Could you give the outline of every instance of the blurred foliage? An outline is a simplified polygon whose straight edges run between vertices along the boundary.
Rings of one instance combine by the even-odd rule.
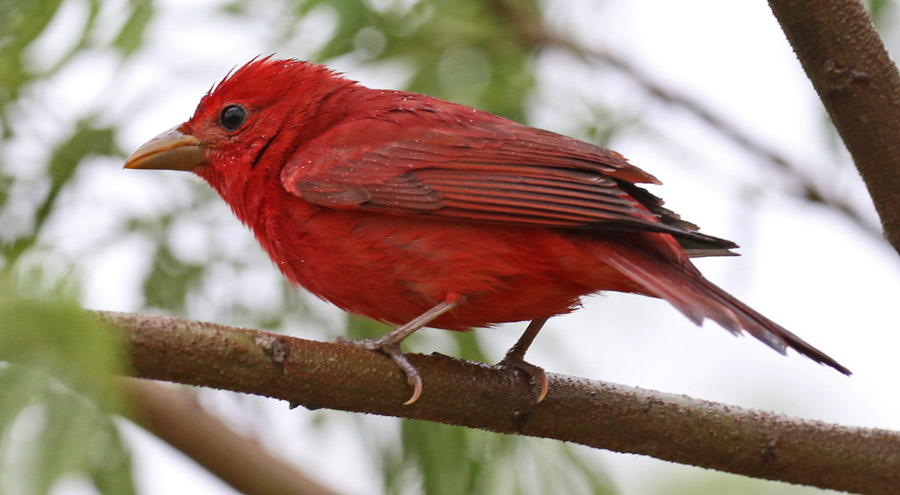
[[[144,34],[147,28],[154,16],[155,9],[153,3],[149,0],[130,0],[130,12],[125,23],[113,41],[113,46],[126,56],[130,55],[142,47]]]
[[[81,310],[74,298],[57,289],[49,290],[34,284],[34,280],[42,278],[40,274],[30,274],[26,279],[0,278],[0,394],[3,398],[0,408],[0,493],[46,494],[62,476],[77,474],[85,478],[103,493],[125,494],[134,492],[131,480],[130,456],[112,420],[112,413],[122,410],[114,377],[122,368],[118,345],[107,328]]]
[[[0,391],[6,399],[0,410],[0,477],[17,493],[45,493],[63,474],[79,472],[104,493],[131,493],[128,455],[109,414],[120,406],[111,401],[109,377],[117,365],[115,349],[69,299],[4,297],[0,312],[0,362]],[[528,48],[517,43],[510,24],[490,4],[473,1],[435,1],[383,3],[354,1],[284,1],[279,8],[299,21],[287,24],[286,39],[302,17],[319,8],[334,12],[339,24],[316,58],[319,63],[348,55],[372,65],[400,62],[411,71],[408,89],[459,101],[523,121],[526,99],[535,82]],[[190,316],[192,299],[200,299],[224,319],[268,328],[289,324],[288,314],[311,316],[286,283],[279,302],[254,308],[223,290],[220,276],[211,284],[209,275],[214,266],[240,277],[250,269],[242,251],[231,252],[212,246],[218,220],[210,218],[210,211],[221,216],[223,210],[205,207],[217,198],[200,191],[187,211],[163,210],[154,218],[136,218],[123,221],[121,231],[108,234],[105,243],[133,232],[152,242],[151,259],[141,286],[147,308]],[[607,487],[607,480],[584,462],[539,462],[559,454],[550,442],[534,448],[534,441],[419,422],[401,422],[401,436],[379,445],[390,461],[383,464],[387,492],[405,492],[419,484],[425,493],[495,493],[498,486],[508,487],[502,493],[534,493],[533,489],[515,485],[517,461],[543,466],[541,477],[580,480],[572,486]],[[117,53],[121,62],[141,52],[145,31],[153,23],[157,7],[150,1],[131,0],[116,33],[97,36],[103,3],[90,1],[77,37],[49,64],[30,61],[30,46],[53,25],[54,17],[68,2],[3,2],[0,17],[0,116],[6,145],[18,139],[13,113],[19,111],[31,86],[52,78],[82,52],[101,49]],[[100,106],[75,118],[67,136],[48,144],[50,150],[39,175],[23,179],[7,164],[0,164],[0,211],[14,208],[28,224],[0,231],[0,261],[7,277],[42,278],[22,267],[23,263],[40,266],[42,256],[53,256],[52,246],[42,245],[43,232],[54,216],[65,216],[57,199],[75,183],[80,164],[96,156],[123,156],[116,146],[117,124],[99,124]],[[176,224],[208,233],[202,261],[185,257],[177,245]],[[474,333],[455,335],[460,357],[485,360]],[[350,319],[346,330],[350,335],[379,334],[387,328],[364,319]],[[252,2],[233,2],[221,8],[225,14],[240,19],[258,15]],[[28,202],[12,187],[23,180],[29,180]],[[26,455],[11,455],[11,449],[20,449],[23,443],[34,446]],[[571,460],[577,458],[568,448],[560,450]],[[537,8],[531,1],[519,3],[532,10]],[[14,471],[33,475],[3,476]]]
[[[34,210],[34,228],[13,239],[9,239],[0,246],[0,255],[5,266],[14,266],[19,257],[29,248],[34,245],[43,225],[51,212],[59,194],[74,176],[77,166],[87,157],[98,154],[112,155],[116,153],[113,137],[114,130],[108,127],[96,128],[87,120],[78,123],[70,137],[55,148],[47,164],[47,176],[49,186],[47,194]],[[0,194],[0,209],[9,198],[8,194]]]
[[[26,48],[41,34],[56,12],[60,4],[60,0],[40,2],[21,0],[11,0],[0,3],[0,53],[0,109],[5,109],[11,102],[16,100],[23,86],[38,76],[27,69],[23,54]],[[8,132],[9,127],[6,123],[7,114],[4,110],[0,115],[4,122],[3,128]]]
[[[705,494],[728,495],[836,495],[843,492],[812,487],[732,475],[728,473],[712,471],[707,471],[704,476],[697,476],[691,469],[679,469],[680,473],[675,472],[672,476],[649,483],[648,493],[664,493],[668,495],[686,495]]]
[[[502,495],[555,493],[603,495],[617,493],[605,472],[583,459],[578,447],[549,440],[529,439],[418,421],[404,421],[401,426],[402,451],[386,449],[381,457],[385,476],[385,494],[406,494],[412,482],[421,484],[421,493],[437,495],[474,494],[489,494]]]
[[[896,14],[896,9],[897,5],[895,0],[869,0],[865,2],[874,23],[880,27],[884,27],[886,25],[891,26],[895,23],[889,17]]]
[[[149,274],[144,283],[145,304],[151,307],[170,308],[184,313],[188,291],[197,285],[204,270],[203,265],[182,262],[174,256],[166,245],[159,245],[153,258],[153,262]]]
[[[23,87],[38,79],[49,77],[58,71],[76,54],[88,48],[95,48],[91,36],[95,31],[98,18],[103,2],[99,0],[91,0],[88,4],[88,13],[77,41],[71,45],[51,68],[43,70],[34,69],[27,56],[29,47],[46,29],[64,2],[57,0],[30,1],[26,0],[4,0],[0,5],[0,76],[0,109],[5,109],[18,98]],[[125,55],[131,54],[141,45],[144,31],[152,18],[152,5],[150,0],[129,0],[128,5],[128,18],[115,37],[112,47]],[[4,124],[8,124],[9,114],[2,110],[0,117]],[[10,125],[4,125],[6,131]]]
[[[114,377],[122,368],[118,345],[104,326],[81,310],[69,286],[71,281],[59,281],[60,274],[44,267],[60,261],[48,247],[38,248],[38,241],[56,207],[60,193],[72,184],[80,163],[91,156],[120,154],[114,143],[115,128],[97,123],[93,115],[84,115],[57,144],[47,143],[51,150],[45,162],[28,164],[43,171],[42,176],[21,178],[4,163],[0,163],[0,210],[18,210],[26,224],[3,230],[0,247],[0,398],[0,493],[47,494],[63,478],[81,478],[101,493],[122,494],[134,493],[130,455],[113,421],[114,413],[122,410]],[[15,122],[30,87],[54,76],[77,54],[91,47],[101,1],[87,3],[87,16],[76,39],[49,68],[38,69],[29,56],[29,49],[53,21],[64,2],[8,0],[0,3],[0,117],[2,150],[18,138]],[[138,47],[148,20],[124,24],[113,47],[120,47],[123,53]],[[12,194],[17,181],[22,182],[24,193]],[[146,7],[149,2],[131,2],[134,15],[141,3]]]
[[[534,74],[529,62],[531,50],[515,32],[519,28],[503,15],[511,3],[516,9],[526,9],[537,14],[536,2],[529,0],[449,0],[372,2],[365,0],[284,0],[284,10],[299,18],[321,9],[335,14],[337,25],[329,40],[316,56],[318,63],[351,54],[368,63],[401,62],[412,71],[406,90],[434,96],[469,105],[519,121],[525,121],[524,102],[534,84]],[[248,0],[236,0],[227,7],[240,15],[249,15],[257,4]],[[289,23],[280,37],[285,40],[295,35],[300,23]]]
[[[103,118],[105,101],[74,116],[65,130],[40,143],[48,153],[27,166],[27,173],[7,162],[7,151],[28,133],[16,124],[21,113],[50,114],[47,104],[29,98],[29,91],[56,77],[80,55],[113,54],[121,69],[146,49],[145,37],[163,7],[148,0],[125,0],[121,2],[1,0],[0,5],[0,215],[0,307],[0,493],[46,493],[62,475],[81,474],[103,493],[132,493],[129,455],[111,418],[119,408],[110,376],[120,367],[118,353],[101,326],[80,312],[75,301],[46,280],[58,275],[37,268],[51,261],[66,265],[60,272],[77,272],[77,259],[58,259],[46,238],[52,218],[67,219],[58,199],[75,185],[83,163],[99,156],[121,161],[125,153],[115,145],[122,123]],[[325,14],[336,23],[312,59],[320,64],[347,57],[360,64],[408,71],[407,89],[467,104],[520,121],[526,121],[527,103],[536,86],[533,46],[523,41],[521,19],[542,17],[535,0],[280,0],[263,4],[246,0],[228,0],[213,8],[236,23],[272,20],[270,12],[277,11],[270,51],[299,36],[303,18]],[[263,302],[238,294],[260,264],[277,280],[258,248],[227,246],[232,239],[215,237],[231,219],[211,192],[194,183],[193,200],[177,209],[169,204],[151,217],[124,218],[117,229],[101,237],[105,244],[136,237],[149,244],[147,269],[139,283],[144,309],[273,329],[290,328],[300,322],[322,328],[329,324],[282,280]],[[583,450],[557,442],[515,437],[415,421],[401,421],[397,437],[370,439],[372,463],[382,467],[384,493],[480,493],[503,494],[556,493],[613,493],[609,478]],[[35,60],[34,47],[67,7],[85,10],[72,40],[48,60]],[[616,131],[617,118],[598,102],[581,104],[573,133],[604,142]],[[476,333],[453,333],[458,357],[486,361]],[[381,335],[388,327],[364,319],[350,318],[341,333],[357,338]],[[190,257],[178,245],[178,228],[204,234]],[[872,0],[868,3],[877,21],[895,6],[891,0]],[[366,422],[359,420],[359,437],[366,437]]]

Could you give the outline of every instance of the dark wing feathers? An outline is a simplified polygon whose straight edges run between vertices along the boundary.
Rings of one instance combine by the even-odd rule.
[[[454,212],[447,211],[448,215],[465,217],[467,212],[486,214],[504,212],[511,214],[525,214],[533,218],[529,223],[574,227],[607,221],[630,221],[637,217],[647,215],[647,211],[636,207],[633,199],[615,193],[615,189],[607,185],[578,183],[574,178],[567,181],[560,178],[550,179],[528,175],[528,171],[516,170],[516,175],[491,174],[489,180],[484,179],[485,174],[443,169],[422,170],[416,174],[422,182],[426,183],[443,197],[443,203],[446,208],[458,210]]]
[[[465,220],[580,229],[624,229],[671,233],[694,255],[728,255],[734,243],[695,232],[698,228],[662,206],[661,200],[633,183],[659,183],[654,177],[633,166],[615,152],[566,137],[528,127],[464,107],[441,107],[441,118],[430,127],[423,127],[415,112],[403,108],[340,124],[299,148],[282,170],[281,181],[286,189],[312,203],[334,208],[363,208],[393,214],[418,214]],[[419,104],[433,101],[422,96]]]

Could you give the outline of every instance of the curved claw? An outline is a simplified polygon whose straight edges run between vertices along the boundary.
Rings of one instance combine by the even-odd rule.
[[[465,298],[454,294],[448,294],[446,300],[434,306],[424,313],[380,338],[349,342],[353,345],[370,350],[379,351],[389,356],[406,374],[408,383],[414,387],[413,395],[403,405],[409,405],[415,403],[422,394],[423,383],[417,369],[409,361],[400,348],[400,343],[417,330],[447,312],[458,306]]]
[[[544,370],[539,368],[540,370],[540,375],[541,391],[539,396],[536,402],[539,403],[544,400],[548,392],[549,386],[549,381],[545,374]],[[536,377],[532,377],[533,379]]]
[[[399,344],[393,343],[382,338],[374,339],[356,340],[339,337],[335,340],[342,343],[345,343],[368,350],[377,351],[381,352],[391,358],[394,362],[406,375],[407,381],[413,388],[413,395],[402,405],[410,405],[416,402],[422,394],[423,390],[423,382],[416,367],[407,358],[400,348]]]
[[[420,376],[417,375],[413,377],[408,376],[407,379],[408,383],[414,387],[414,391],[412,396],[407,401],[402,404],[405,405],[410,405],[414,403],[418,400],[422,393],[423,387],[423,383]]]
[[[398,345],[382,347],[380,350],[389,356],[405,373],[407,377],[407,382],[414,388],[413,395],[403,405],[410,405],[416,402],[422,394],[423,386],[423,382],[416,367],[409,361]]]
[[[539,403],[543,401],[547,395],[549,387],[549,381],[544,370],[540,367],[527,362],[520,358],[506,356],[498,365],[519,370],[529,375],[533,382],[540,385],[540,393],[535,403]]]

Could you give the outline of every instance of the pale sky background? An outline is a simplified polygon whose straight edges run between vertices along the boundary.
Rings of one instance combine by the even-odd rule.
[[[890,247],[828,209],[785,196],[791,183],[769,165],[735,146],[685,112],[661,104],[634,90],[613,72],[585,70],[563,54],[548,52],[537,59],[539,85],[531,107],[532,124],[566,134],[576,91],[644,116],[651,131],[619,134],[611,146],[664,182],[650,191],[666,199],[667,205],[711,234],[740,243],[742,257],[700,260],[697,264],[711,280],[838,360],[855,373],[850,379],[792,352],[785,358],[751,338],[736,339],[712,323],[699,329],[662,301],[616,294],[589,298],[580,312],[551,320],[529,354],[529,360],[547,370],[848,425],[900,429],[897,296],[900,292],[900,260]],[[874,225],[878,221],[864,188],[843,150],[836,155],[822,130],[824,118],[818,100],[765,2],[661,1],[600,2],[569,0],[546,2],[550,24],[590,45],[612,48],[664,84],[697,98],[745,131],[814,173],[824,188],[857,204]],[[108,120],[131,116],[119,143],[127,151],[189,117],[203,93],[235,66],[271,50],[271,25],[279,20],[276,11],[241,22],[210,12],[220,1],[184,2],[165,0],[140,53],[120,72],[110,53],[86,53],[33,96],[59,113],[25,118],[23,127],[33,126],[36,142],[58,136],[69,115],[103,101]],[[193,177],[177,173],[122,171],[121,163],[97,159],[83,164],[76,196],[67,199],[72,214],[58,218],[53,240],[62,252],[74,256],[124,213],[188,208]],[[380,487],[375,466],[343,423],[359,420],[343,412],[327,412],[332,418],[322,430],[308,427],[314,414],[271,400],[254,399],[266,416],[291,418],[267,423],[265,442],[331,487],[351,493],[374,494]],[[80,273],[86,282],[85,305],[95,309],[131,311],[139,308],[139,275],[150,263],[150,247],[135,238],[81,258]],[[141,494],[234,492],[134,427],[122,425],[135,450],[135,467]],[[645,481],[693,476],[694,470],[643,457],[596,451],[597,468],[610,472],[623,494],[642,493]],[[35,63],[51,63],[84,19],[86,2],[69,0],[35,50]],[[403,70],[374,70],[347,56],[331,66],[371,87],[398,87],[404,82]],[[306,58],[316,51],[332,21],[323,13],[305,22],[302,38],[289,41],[277,56]],[[222,242],[260,261],[265,257],[223,203],[220,207]],[[525,327],[519,323],[479,333],[496,360]],[[234,396],[204,398],[241,430],[254,432],[253,419],[228,410]],[[8,151],[23,166],[44,151],[25,142]],[[246,283],[268,287],[279,276],[274,267],[267,267]],[[75,480],[57,487],[57,494],[92,493]],[[117,1],[104,8],[104,22],[117,25]],[[449,345],[435,330],[425,330],[435,349]],[[396,428],[394,420],[366,418],[373,428]],[[288,329],[300,337],[321,338],[302,329]],[[186,252],[197,235],[185,228]],[[750,197],[750,202],[735,207],[735,196]],[[321,304],[339,322],[340,312]],[[245,297],[265,297],[267,288]]]

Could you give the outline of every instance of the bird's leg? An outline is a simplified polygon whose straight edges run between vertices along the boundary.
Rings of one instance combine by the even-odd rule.
[[[399,346],[405,339],[421,328],[440,316],[454,308],[460,303],[461,299],[457,297],[448,297],[448,298],[412,320],[379,338],[356,341],[351,340],[350,343],[369,350],[377,350],[389,356],[406,374],[408,383],[414,387],[413,395],[403,405],[410,405],[417,401],[423,390],[422,380],[415,366],[411,364]]]
[[[514,368],[522,371],[529,375],[535,383],[539,384],[541,388],[537,403],[541,402],[547,395],[549,384],[545,371],[541,368],[525,361],[524,356],[536,336],[546,322],[548,318],[542,318],[531,321],[527,328],[516,343],[510,348],[504,358],[498,364],[502,366]]]

